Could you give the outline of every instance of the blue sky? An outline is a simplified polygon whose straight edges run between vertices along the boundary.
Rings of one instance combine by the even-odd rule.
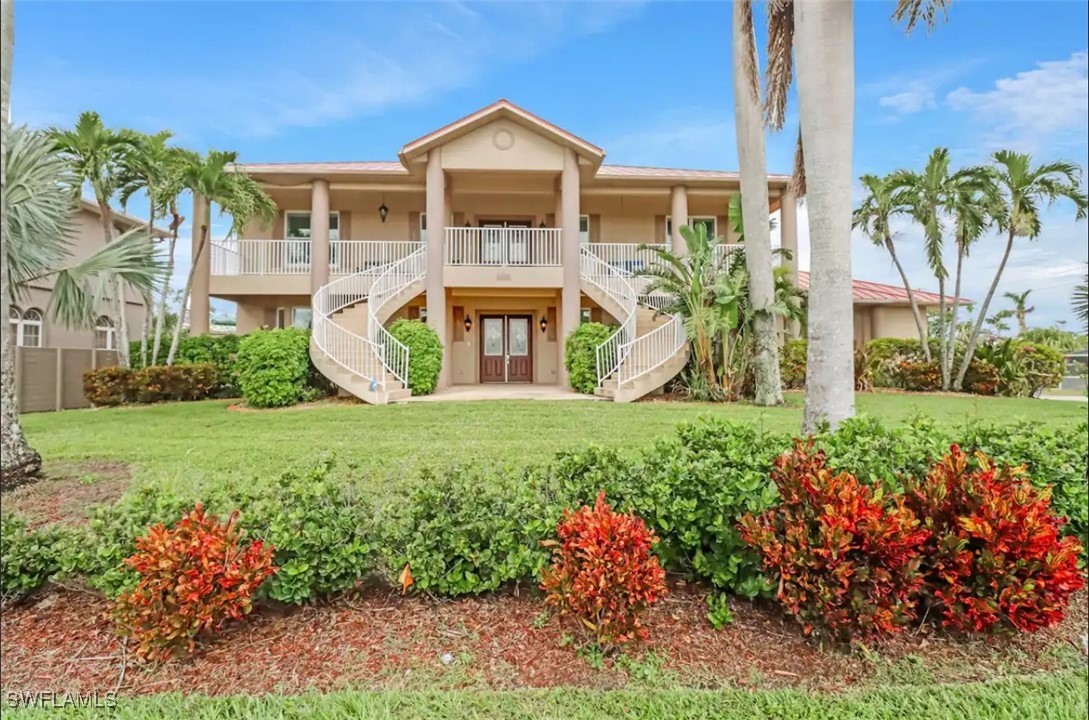
[[[12,120],[37,126],[72,123],[81,110],[97,109],[108,123],[149,131],[169,128],[186,147],[237,150],[244,161],[393,159],[402,144],[503,96],[606,149],[607,162],[734,170],[729,3],[492,2],[309,3],[25,2],[17,2]],[[907,37],[889,18],[893,0],[856,2],[856,115],[854,174],[921,166],[933,146],[948,145],[958,163],[980,162],[999,146],[1029,151],[1041,159],[1066,158],[1089,165],[1088,5],[1080,2],[956,2],[945,25]],[[1065,205],[1049,213],[1041,240],[1019,244],[1001,290],[1034,289],[1035,325],[1068,318],[1068,296],[1087,256],[1087,227]],[[988,238],[972,254],[964,295],[981,299],[1001,253],[1001,242]],[[855,277],[897,283],[887,256],[856,237],[854,257]],[[898,229],[905,262],[916,286],[934,286],[924,265],[917,230],[905,221]],[[768,139],[769,170],[789,173],[797,118],[791,113],[786,130]],[[801,263],[809,261],[804,236]],[[179,273],[188,265],[183,249]]]

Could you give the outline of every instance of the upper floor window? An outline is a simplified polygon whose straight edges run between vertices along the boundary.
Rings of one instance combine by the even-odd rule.
[[[579,220],[579,234],[580,244],[586,244],[590,242],[590,222],[589,215],[580,215]]]
[[[31,347],[42,347],[42,341],[43,315],[42,311],[36,308],[30,308],[24,311],[15,306],[11,306],[9,313],[10,339],[14,346]]]
[[[95,348],[99,349],[112,350],[116,349],[115,328],[112,319],[106,316],[100,316],[96,319],[95,326]]]
[[[707,235],[712,244],[715,244],[715,239],[717,236],[717,218],[713,216],[689,216],[688,225],[694,229],[701,225],[705,227]],[[665,244],[672,248],[672,239],[673,235],[672,226],[672,217],[667,215],[666,222],[666,233]]]
[[[287,211],[285,215],[285,239],[309,239],[311,235],[311,213],[307,211]],[[331,212],[329,218],[329,240],[339,240],[339,212]]]
[[[426,244],[427,238],[427,220],[426,213],[420,213],[420,228],[419,237],[421,243]]]

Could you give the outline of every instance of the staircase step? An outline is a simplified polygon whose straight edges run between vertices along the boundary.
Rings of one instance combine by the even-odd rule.
[[[398,389],[387,392],[387,400],[390,402],[400,402],[408,399],[411,395],[411,391],[408,389]]]

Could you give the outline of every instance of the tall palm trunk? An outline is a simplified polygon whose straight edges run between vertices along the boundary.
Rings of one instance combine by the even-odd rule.
[[[118,366],[125,367],[130,367],[129,346],[129,339],[126,312],[127,306],[125,295],[125,287],[122,279],[118,277],[114,283],[114,290],[116,301],[116,313],[118,317],[117,332],[117,342]],[[113,242],[113,222],[112,211],[107,200],[100,195],[97,199],[103,228],[105,242],[108,244]]]
[[[1011,220],[1006,247],[1001,261],[997,269],[987,294],[983,302],[968,342],[953,388],[956,390],[960,389],[977,345],[979,336],[990,305],[1012,250],[1015,237],[1015,225]]]
[[[175,262],[175,254],[178,237],[178,232],[183,220],[177,208],[177,198],[173,197],[169,203],[169,211],[172,216],[170,228],[171,234],[169,241],[168,260],[156,317],[153,347],[153,356],[155,364],[159,363],[162,334],[164,327],[170,288]]]
[[[28,443],[19,422],[15,359],[16,348],[12,346],[6,325],[0,335],[0,437],[0,488],[7,489],[35,479],[41,472],[41,457]],[[0,150],[0,193],[7,193],[6,151],[14,38],[14,16],[12,0],[0,0],[0,33],[2,46],[0,76],[0,119],[2,143]],[[0,218],[0,314],[6,320],[9,316],[10,305],[9,286],[10,282],[7,252],[9,226],[6,215]]]
[[[733,72],[736,136],[740,170],[742,217],[745,233],[744,251],[749,280],[749,294],[751,310],[753,314],[755,395],[754,404],[765,406],[779,405],[783,403],[775,319],[770,311],[775,299],[775,291],[770,238],[770,227],[764,125],[762,121],[759,82],[759,65],[752,24],[752,9],[749,0],[735,0],[733,18]]]
[[[805,153],[811,252],[808,328],[807,387],[802,432],[813,433],[825,422],[833,428],[854,413],[854,342],[851,253],[851,200],[854,91],[853,2],[838,0],[807,0],[794,3],[796,62],[801,131]]]
[[[181,331],[187,316],[187,307],[193,283],[199,260],[204,250],[209,226],[202,224],[200,228],[200,237],[197,250],[194,254],[181,299],[181,305],[179,311],[177,323],[173,331],[172,339],[166,362],[168,366],[173,364],[180,340]]]
[[[895,266],[900,275],[908,297],[911,310],[916,324],[923,353],[927,363],[932,361],[927,335],[926,323],[919,308],[916,297],[909,280],[896,252],[891,238],[886,234],[885,243],[886,247],[889,252]]]
[[[957,246],[957,254],[954,295],[952,303],[952,314],[950,326],[947,332],[947,338],[942,341],[948,344],[944,361],[946,366],[942,368],[943,390],[950,390],[950,379],[952,375],[955,360],[956,338],[958,322],[959,299],[961,294],[963,261],[965,253],[964,245],[958,241]]]

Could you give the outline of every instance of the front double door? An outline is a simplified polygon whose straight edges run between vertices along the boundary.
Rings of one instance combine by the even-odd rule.
[[[503,314],[501,315],[482,315],[480,324],[481,340],[480,374],[482,383],[529,383],[533,382],[532,337],[531,331],[532,315]]]

